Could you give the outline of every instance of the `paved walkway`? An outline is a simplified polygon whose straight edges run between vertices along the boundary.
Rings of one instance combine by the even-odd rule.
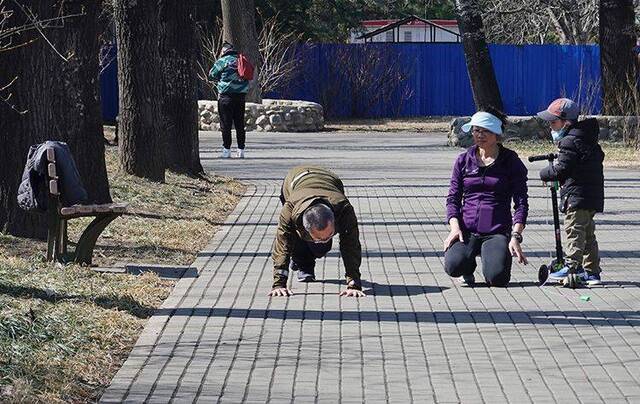
[[[202,137],[202,160],[208,170],[246,180],[250,185],[244,198],[197,260],[200,277],[181,279],[170,297],[152,317],[131,354],[102,398],[102,402],[346,402],[416,402],[463,403],[536,402],[587,403],[640,402],[640,180],[637,171],[607,170],[607,213],[598,216],[598,235],[603,257],[605,286],[592,289],[571,290],[553,286],[536,287],[537,267],[547,261],[553,246],[547,192],[537,179],[537,171],[544,163],[530,165],[530,220],[525,235],[525,248],[532,265],[515,265],[510,288],[460,288],[443,271],[441,244],[448,231],[443,220],[445,198],[452,161],[459,151],[443,147],[444,136],[405,134],[249,134],[247,160],[217,160],[219,137]],[[281,180],[291,166],[305,163],[321,164],[334,170],[342,177],[359,217],[364,256],[361,270],[370,295],[362,299],[338,298],[343,270],[337,249],[318,263],[319,283],[292,286],[297,294],[290,299],[266,297],[272,281],[270,251],[279,209],[278,193]],[[580,295],[590,295],[590,301],[581,300]]]

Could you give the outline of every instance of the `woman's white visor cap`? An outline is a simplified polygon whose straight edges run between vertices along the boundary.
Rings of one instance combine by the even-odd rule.
[[[476,112],[471,118],[470,122],[462,126],[462,130],[465,132],[469,132],[473,126],[481,127],[492,132],[497,135],[502,135],[502,123],[500,119],[493,115],[487,112]]]

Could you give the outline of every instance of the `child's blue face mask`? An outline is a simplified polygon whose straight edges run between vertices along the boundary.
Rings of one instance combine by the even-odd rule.
[[[555,131],[557,130],[551,130],[551,133],[553,141],[556,142],[560,141],[565,135],[566,133],[566,128],[562,128],[562,129]]]

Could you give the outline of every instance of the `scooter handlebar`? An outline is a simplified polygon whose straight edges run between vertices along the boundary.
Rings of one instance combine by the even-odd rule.
[[[542,155],[530,156],[528,157],[528,161],[531,162],[547,160],[548,161],[552,161],[557,158],[557,154],[553,153],[549,153],[549,154]]]

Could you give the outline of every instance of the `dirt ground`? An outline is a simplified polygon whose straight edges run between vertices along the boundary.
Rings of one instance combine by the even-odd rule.
[[[355,131],[378,132],[407,132],[430,133],[441,133],[449,131],[451,121],[453,117],[421,117],[417,118],[387,119],[361,119],[339,120],[327,121],[325,124],[325,130],[334,131]]]

